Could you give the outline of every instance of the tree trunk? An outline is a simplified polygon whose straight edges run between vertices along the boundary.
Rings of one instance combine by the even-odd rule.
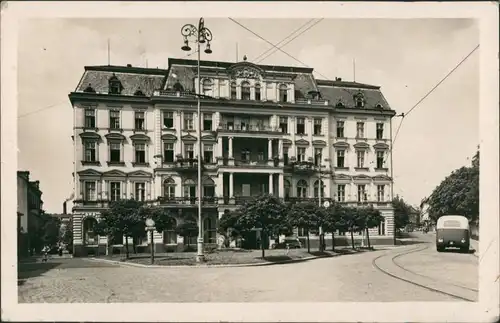
[[[264,240],[264,233],[265,232],[261,231],[260,243],[261,251],[261,256],[263,260],[265,258],[265,254],[264,243],[263,244]]]
[[[307,245],[308,253],[310,253],[310,241],[309,232],[308,230],[306,234],[308,235],[306,237],[307,241]]]
[[[351,237],[352,249],[355,249],[354,239],[353,235],[353,231],[351,228],[350,233]]]
[[[334,231],[336,230],[333,230],[332,233],[332,251],[335,251],[335,238]]]
[[[366,231],[367,238],[368,248],[370,249],[371,247],[369,233],[369,229],[367,226]]]
[[[128,236],[126,236],[126,242],[125,246],[126,252],[126,259],[129,259],[129,247],[128,240]]]
[[[133,249],[134,254],[137,254],[136,245],[136,241],[134,241],[136,239],[133,239]]]

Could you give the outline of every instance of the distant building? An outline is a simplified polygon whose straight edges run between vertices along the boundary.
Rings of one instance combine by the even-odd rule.
[[[205,244],[217,244],[216,228],[218,220],[225,210],[234,209],[253,196],[265,193],[273,194],[285,200],[306,201],[321,198],[353,206],[372,204],[381,211],[384,221],[370,232],[371,240],[393,242],[394,218],[391,202],[391,119],[395,114],[384,97],[379,87],[355,82],[318,80],[313,77],[313,69],[284,66],[255,65],[246,61],[236,63],[201,61],[201,89],[196,74],[196,60],[170,59],[168,70],[122,66],[87,66],[79,84],[69,96],[74,110],[74,166],[75,195],[73,214],[75,256],[100,247],[103,253],[107,243],[120,247],[125,239],[117,237],[112,241],[96,236],[93,230],[101,212],[113,200],[132,198],[157,204],[169,209],[176,215],[176,224],[189,219],[197,221],[197,185],[203,185],[203,225]],[[161,234],[155,232],[154,241],[158,250],[196,242],[196,237],[189,241],[168,230]],[[202,145],[203,169],[202,183],[197,183],[197,152]],[[196,114],[196,94],[202,94],[202,116]],[[196,131],[201,117],[202,136],[198,139]],[[145,238],[134,243],[145,246],[149,243]],[[305,233],[299,227],[296,233],[300,236]]]
[[[30,175],[29,171],[17,171],[17,212],[18,234],[18,254],[21,256],[25,256],[29,254],[36,245],[34,234],[38,229],[40,221],[40,215],[43,208],[42,193],[39,186],[39,181],[30,181],[29,175]]]

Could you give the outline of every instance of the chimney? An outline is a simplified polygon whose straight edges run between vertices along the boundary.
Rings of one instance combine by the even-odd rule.
[[[67,214],[67,203],[65,200],[63,203],[63,214]]]
[[[132,67],[132,65],[130,64],[125,65],[128,67]]]

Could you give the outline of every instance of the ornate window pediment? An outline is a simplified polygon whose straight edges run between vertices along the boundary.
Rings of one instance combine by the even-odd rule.
[[[367,180],[371,180],[372,178],[370,176],[361,174],[359,175],[357,175],[353,176],[353,179],[356,180],[362,180],[366,181]]]
[[[351,176],[344,174],[335,174],[334,178],[338,180],[351,180],[352,178]]]
[[[374,176],[373,179],[375,181],[391,181],[391,178],[389,176],[383,175],[376,175],[378,176]]]
[[[292,145],[292,141],[289,139],[283,139],[283,145]]]
[[[338,148],[349,148],[349,144],[343,141],[340,141],[335,143],[334,142],[333,147]]]
[[[365,142],[359,142],[353,145],[353,147],[357,149],[367,149],[371,146]]]
[[[136,171],[133,171],[129,173],[128,172],[128,177],[140,177],[145,178],[143,177],[151,178],[152,176],[152,174],[148,172],[140,170]]]
[[[111,140],[118,140],[122,141],[126,139],[122,134],[118,133],[109,133],[105,135],[106,139]]]
[[[161,139],[165,141],[176,141],[177,139],[178,138],[174,135],[170,134],[165,134],[161,136]]]
[[[97,140],[101,139],[101,136],[98,134],[94,132],[84,132],[79,134],[82,139],[93,140]]]
[[[197,138],[193,136],[188,134],[189,135],[186,135],[181,138],[183,142],[184,141],[197,141]]]
[[[202,141],[216,141],[216,138],[214,136],[210,135],[204,135],[206,136],[202,136]]]
[[[151,140],[150,137],[144,134],[135,134],[131,136],[130,135],[130,139],[134,141],[149,141]]]
[[[380,150],[385,150],[389,149],[389,145],[388,145],[384,143],[378,143],[372,146],[375,147],[373,148]]]
[[[357,108],[363,108],[365,104],[365,100],[364,95],[362,91],[358,91],[354,96],[355,106]]]
[[[144,97],[145,95],[141,89],[140,88],[140,87],[135,91],[134,96],[140,96]]]
[[[246,62],[243,62],[232,65],[229,69],[229,73],[233,79],[261,79],[263,75],[263,70],[256,65],[251,63]]]
[[[308,141],[303,139],[298,139],[300,140],[296,140],[295,143],[297,145],[304,146],[304,145],[308,146],[309,144],[309,142]]]
[[[102,176],[102,173],[96,170],[92,169],[87,169],[83,170],[76,173],[81,177],[98,177]]]
[[[105,172],[101,175],[104,177],[127,177],[127,174],[125,172],[118,170],[113,170]]]
[[[311,143],[315,146],[326,146],[326,142],[323,140],[315,140]]]

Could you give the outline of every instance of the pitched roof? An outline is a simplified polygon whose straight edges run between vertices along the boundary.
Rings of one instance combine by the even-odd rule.
[[[379,86],[353,82],[349,82],[336,80],[336,81],[317,80],[318,88],[323,99],[329,100],[330,104],[334,106],[340,101],[347,108],[354,108],[356,104],[356,96],[361,94],[364,100],[364,107],[368,109],[376,109],[377,105],[381,105],[382,109],[387,110],[391,109],[387,101],[381,91]]]
[[[258,65],[244,61],[236,63],[213,61],[200,61],[200,66],[205,70],[211,70],[223,74],[227,73],[233,68],[239,66],[245,66],[254,67],[270,75],[287,76],[293,78],[293,82],[295,87],[295,99],[306,98],[309,91],[317,91],[316,83],[312,73],[313,69],[309,68],[284,66]],[[194,81],[197,71],[196,72],[197,60],[175,59],[169,58],[169,72],[165,84],[164,89],[172,89],[177,82],[181,84],[184,91],[194,91]]]
[[[90,86],[95,92],[105,94],[109,92],[109,81],[114,75],[119,80],[122,86],[122,90],[121,95],[127,95],[131,96],[139,90],[147,96],[151,96],[154,90],[160,89],[167,74],[167,70],[162,69],[158,69],[116,66],[86,66],[83,76],[75,91],[76,92],[84,92],[86,88]]]

